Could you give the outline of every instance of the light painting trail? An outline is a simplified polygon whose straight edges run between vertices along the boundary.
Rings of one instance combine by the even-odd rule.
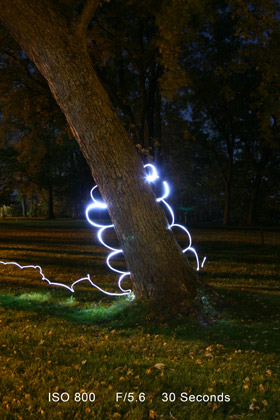
[[[156,202],[163,203],[171,217],[171,224],[168,225],[168,229],[171,229],[175,227],[181,229],[187,235],[189,242],[188,246],[182,250],[183,253],[190,252],[194,255],[196,262],[196,267],[197,271],[204,266],[205,260],[206,262],[206,257],[204,257],[202,262],[200,266],[198,255],[196,251],[192,246],[192,239],[190,233],[186,227],[182,225],[175,223],[175,218],[174,213],[171,207],[165,200],[169,195],[170,191],[169,184],[165,181],[163,181],[164,192],[163,196],[156,199]],[[147,167],[151,169],[151,173],[146,178],[148,182],[153,182],[160,178],[159,177],[156,169],[154,165],[150,164],[147,164],[143,167],[147,168]]]
[[[99,286],[92,282],[92,281],[89,274],[85,277],[79,279],[72,283],[71,286],[67,286],[67,285],[63,283],[53,282],[46,278],[42,270],[41,266],[37,265],[36,266],[32,265],[22,266],[19,264],[15,262],[8,262],[0,261],[0,264],[7,265],[14,265],[21,269],[38,269],[42,280],[47,282],[49,285],[63,287],[74,293],[74,286],[79,283],[83,281],[89,281],[89,283],[103,293],[110,296],[121,296],[126,295],[131,293],[130,289],[124,293],[114,293],[108,292],[101,288]]]
[[[95,288],[106,295],[115,296],[134,295],[130,289],[124,289],[122,286],[123,279],[131,274],[130,272],[117,269],[112,266],[111,259],[123,253],[123,250],[114,248],[106,243],[103,238],[103,233],[108,229],[114,228],[114,224],[102,224],[93,220],[90,216],[94,211],[107,210],[107,204],[102,201],[97,200],[94,195],[98,187],[96,186],[92,188],[90,195],[93,202],[86,208],[86,217],[89,224],[99,229],[97,236],[102,245],[111,251],[106,260],[107,266],[113,271],[119,274],[118,285],[120,292],[115,293],[104,290],[93,282],[89,274],[75,281],[69,286],[63,283],[53,282],[46,277],[43,272],[41,266],[37,265],[30,265],[22,266],[16,262],[8,262],[0,261],[0,264],[7,265],[14,265],[21,269],[32,269],[39,270],[42,280],[47,282],[50,285],[63,287],[74,293],[74,286],[79,283],[87,281]],[[194,255],[196,263],[196,270],[203,268],[206,258],[204,257],[200,266],[198,255],[196,251],[192,246],[192,239],[188,230],[185,226],[175,223],[175,218],[174,213],[170,205],[164,200],[169,196],[170,190],[168,183],[164,180],[162,183],[164,192],[161,197],[156,198],[156,201],[163,204],[165,209],[171,218],[171,223],[169,223],[167,227],[168,229],[177,228],[182,230],[188,238],[189,244],[186,248],[182,249],[182,253],[190,252]],[[152,183],[160,179],[154,164],[147,164],[143,167],[147,170],[146,180],[148,183]]]

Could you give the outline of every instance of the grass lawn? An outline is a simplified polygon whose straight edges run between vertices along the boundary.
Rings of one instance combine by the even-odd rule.
[[[0,355],[0,392],[1,396],[0,419],[67,419],[129,419],[133,420],[152,419],[204,420],[213,419],[247,419],[274,420],[280,418],[280,383],[279,376],[280,346],[280,289],[279,274],[280,232],[265,231],[263,247],[260,232],[251,230],[192,229],[193,241],[201,256],[208,256],[202,275],[223,297],[223,305],[215,310],[206,304],[204,310],[209,310],[208,324],[182,316],[169,323],[156,323],[146,317],[145,308],[122,298],[109,298],[84,283],[77,286],[75,295],[64,289],[51,286],[41,280],[38,271],[0,265],[0,326],[1,330]],[[94,228],[90,229],[85,222],[9,220],[0,222],[0,261],[17,261],[20,265],[40,264],[46,276],[53,281],[69,284],[90,272],[94,282],[110,291],[116,291],[116,277],[111,275],[104,262],[107,251],[96,243]],[[201,395],[210,401],[197,402]],[[66,401],[54,402],[57,395]],[[224,401],[227,394],[231,401]]]

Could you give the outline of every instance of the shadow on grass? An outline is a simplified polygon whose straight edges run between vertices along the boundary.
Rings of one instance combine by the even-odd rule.
[[[176,337],[186,338],[192,340],[200,340],[205,341],[209,344],[221,344],[226,347],[230,347],[244,351],[248,350],[252,350],[264,353],[279,353],[280,349],[280,297],[279,293],[268,292],[261,290],[235,290],[224,288],[217,288],[216,291],[223,299],[223,306],[218,309],[220,313],[219,317],[214,317],[213,322],[208,326],[203,328],[201,327],[191,328],[183,322],[179,325],[174,324],[170,326],[170,330],[175,332]]]
[[[25,248],[21,246],[17,246],[13,245],[12,250],[14,252],[29,253],[33,252],[37,254],[43,254],[41,255],[50,254],[59,254],[73,256],[77,257],[77,251],[75,250],[59,249],[58,250],[57,243],[53,243],[52,247],[49,246],[48,249],[44,248],[39,249],[34,247],[35,248],[27,247]],[[106,248],[103,252],[101,251],[87,251],[81,250],[78,256],[80,255],[85,256],[96,257],[100,256],[100,257],[104,258],[104,255],[106,255]],[[2,246],[1,248],[0,246],[0,251],[10,251],[10,249],[7,249],[7,246]],[[23,242],[26,244],[26,241]],[[44,240],[44,244],[46,243]]]
[[[77,324],[83,324],[94,325],[106,328],[113,328],[119,330],[121,334],[131,335],[135,329],[141,329],[144,333],[159,334],[166,336],[173,336],[177,339],[196,342],[199,346],[221,344],[226,348],[239,349],[243,351],[255,351],[265,353],[277,353],[280,349],[280,295],[271,293],[235,291],[224,289],[219,289],[219,294],[223,296],[225,304],[220,318],[214,318],[208,326],[201,326],[197,319],[189,319],[183,316],[177,318],[167,323],[162,323],[151,320],[147,305],[131,302],[124,298],[120,298],[114,301],[109,298],[98,304],[87,304],[83,306],[73,298],[69,297],[57,302],[45,298],[45,292],[27,293],[18,296],[10,295],[0,295],[0,305],[7,310],[29,312],[28,317],[30,317],[30,312],[36,312],[36,318],[58,317]]]
[[[30,231],[28,236],[20,236],[16,238],[4,238],[6,245],[12,244],[14,247],[15,243],[17,245],[25,244],[23,245],[33,244],[33,246],[38,245],[43,245],[46,247],[54,247],[63,246],[68,245],[66,246],[76,245],[80,243],[76,238],[69,237],[65,232],[65,238],[60,238],[55,236],[55,232],[52,232],[52,238],[50,235],[46,236],[31,236]],[[82,245],[94,245],[94,238],[87,238],[86,235],[82,242]]]
[[[246,273],[242,272],[242,276],[241,278],[240,272],[234,272],[228,273],[230,272],[223,273],[216,272],[212,273],[211,274],[211,279],[225,279],[225,277],[227,281],[234,280],[238,280],[242,281],[242,283],[246,284],[249,280],[251,281],[258,282],[262,281],[264,285],[266,281],[271,280],[272,280],[279,283],[280,285],[280,279],[276,278],[275,274],[266,274],[264,278],[258,274],[254,274],[250,272]]]
[[[77,220],[73,219],[57,219],[53,220],[34,218],[35,219],[10,218],[12,219],[0,220],[0,224],[2,228],[9,229],[34,228],[33,229],[55,229],[71,230],[79,228],[84,229],[88,228],[88,222],[84,219]]]
[[[242,242],[234,242],[220,241],[217,243],[210,243],[205,241],[198,244],[200,245],[196,247],[199,252],[207,254],[207,260],[210,262],[221,262],[228,263],[232,262],[236,263],[249,263],[256,264],[278,263],[278,257],[280,253],[280,246],[275,244],[273,245],[266,245],[262,246],[258,244]]]

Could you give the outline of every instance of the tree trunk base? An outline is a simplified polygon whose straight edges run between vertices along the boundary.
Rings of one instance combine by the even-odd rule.
[[[184,297],[180,296],[180,299],[166,302],[162,301],[149,301],[145,298],[138,298],[137,301],[140,305],[144,305],[147,309],[148,313],[146,317],[150,320],[155,320],[161,322],[168,322],[175,318],[184,316],[190,319],[198,319],[202,326],[206,326],[212,323],[210,319],[216,318],[218,313],[216,307],[221,305],[223,301],[214,288],[210,286],[200,279],[198,282],[198,286],[196,295],[193,300],[189,301],[189,296]]]
[[[216,318],[220,316],[217,308],[224,304],[222,297],[217,293],[215,289],[204,282],[200,280],[200,284],[197,290],[197,293],[193,301],[186,300],[182,300],[175,305],[159,306],[150,305],[151,319],[155,319],[161,322],[167,322],[178,317],[186,317],[189,319],[194,319],[198,320],[201,326],[209,326]]]

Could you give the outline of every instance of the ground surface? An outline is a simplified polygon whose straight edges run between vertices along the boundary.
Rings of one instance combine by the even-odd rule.
[[[156,324],[146,318],[144,309],[124,299],[113,299],[105,297],[86,283],[78,287],[74,296],[66,290],[48,286],[35,270],[21,270],[16,267],[0,265],[0,394],[1,398],[0,419],[129,419],[133,420],[152,419],[251,419],[272,420],[279,418],[280,291],[279,270],[280,233],[265,229],[263,246],[260,232],[252,230],[193,229],[193,241],[201,256],[208,255],[202,276],[223,296],[224,305],[216,310],[205,299],[203,309],[211,323],[201,325],[201,320],[180,318],[168,324]],[[88,228],[85,222],[9,220],[0,223],[0,260],[17,262],[22,265],[40,263],[46,276],[54,281],[70,283],[90,272],[94,281],[108,290],[114,291],[116,280],[104,265],[105,249],[97,245],[93,230]],[[217,395],[211,402],[184,401],[188,395]],[[69,393],[69,402],[50,402],[50,393]],[[219,401],[229,394],[231,402],[213,401],[220,394]],[[116,401],[116,392],[121,392],[120,399]],[[82,402],[79,398],[96,400]]]

